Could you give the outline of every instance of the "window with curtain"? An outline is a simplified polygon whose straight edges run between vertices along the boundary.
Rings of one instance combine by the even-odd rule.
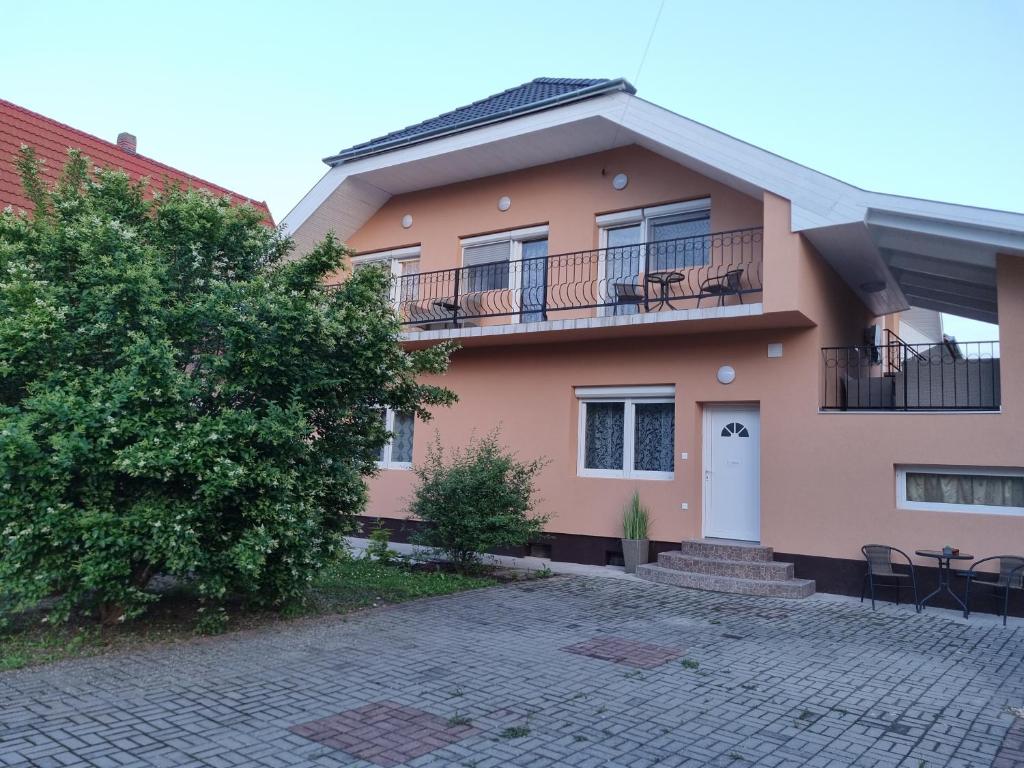
[[[931,508],[958,511],[991,511],[1024,514],[1024,473],[986,471],[982,470],[944,470],[929,471],[906,469],[901,471],[901,505],[912,508]]]
[[[581,450],[579,474],[585,476],[671,479],[674,468],[674,400],[665,398],[634,398],[612,399],[581,399]]]
[[[688,213],[649,219],[647,223],[651,271],[664,271],[682,269],[706,265],[709,261],[710,249],[710,210],[702,210]]]
[[[406,413],[397,413],[389,409],[380,413],[385,427],[393,435],[390,441],[381,447],[378,458],[378,463],[382,468],[395,469],[402,469],[410,467],[412,462],[415,421],[414,415]]]

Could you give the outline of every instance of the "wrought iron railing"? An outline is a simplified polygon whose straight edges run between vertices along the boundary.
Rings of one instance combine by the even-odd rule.
[[[762,228],[753,228],[657,242],[497,262],[397,276],[394,295],[403,324],[427,328],[450,327],[485,318],[506,318],[508,322],[546,321],[551,315],[579,310],[594,310],[588,314],[632,314],[669,309],[741,303],[762,290]]]
[[[881,345],[822,348],[824,375],[822,406],[824,410],[876,410],[899,411],[932,410],[999,410],[1001,402],[999,342],[958,342],[948,338],[939,343],[909,344],[890,332]]]

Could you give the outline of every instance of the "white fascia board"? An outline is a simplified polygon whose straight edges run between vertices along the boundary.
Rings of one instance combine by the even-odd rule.
[[[339,167],[334,167],[329,170],[293,208],[284,218],[281,223],[283,233],[290,236],[317,210],[344,180],[348,174]]]

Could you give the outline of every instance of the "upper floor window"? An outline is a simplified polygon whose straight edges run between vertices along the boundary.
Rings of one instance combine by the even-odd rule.
[[[520,288],[521,276],[515,265],[525,259],[532,265],[535,256],[547,256],[547,226],[540,226],[462,239],[462,264],[464,268],[462,292],[475,292]]]
[[[415,419],[414,414],[400,413],[388,409],[381,414],[386,429],[393,434],[390,441],[381,447],[378,458],[378,467],[389,469],[406,469],[412,466]]]
[[[392,299],[395,304],[418,298],[419,292],[419,270],[420,246],[389,250],[355,256],[351,259],[353,271],[372,266],[376,266],[389,272],[393,278]]]
[[[602,247],[607,249],[606,261],[614,262],[608,268],[625,276],[638,274],[644,270],[645,258],[647,269],[651,272],[675,270],[706,265],[710,256],[710,245],[707,237],[710,233],[710,198],[607,214],[596,218],[602,233]],[[639,246],[652,244],[647,253]]]
[[[998,514],[1024,515],[1024,470],[971,467],[899,467],[897,471],[897,500],[899,508],[910,509]]]
[[[674,475],[674,386],[640,386],[636,387],[580,387],[575,390],[580,403],[578,472],[579,476],[648,479],[672,479]]]

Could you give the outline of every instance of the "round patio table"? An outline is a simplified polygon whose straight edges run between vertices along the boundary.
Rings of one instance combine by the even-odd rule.
[[[937,559],[939,571],[938,588],[921,600],[920,604],[922,611],[930,600],[945,590],[961,607],[966,612],[966,605],[950,587],[951,575],[951,560],[974,560],[973,555],[963,553],[947,554],[940,550],[922,550],[915,550],[915,555]]]
[[[659,287],[658,295],[650,303],[657,303],[659,309],[667,304],[669,308],[675,309],[670,300],[672,298],[670,294],[671,286],[681,283],[686,282],[686,277],[682,272],[676,271],[659,271],[646,274],[646,281]],[[647,307],[649,312],[650,306]]]

